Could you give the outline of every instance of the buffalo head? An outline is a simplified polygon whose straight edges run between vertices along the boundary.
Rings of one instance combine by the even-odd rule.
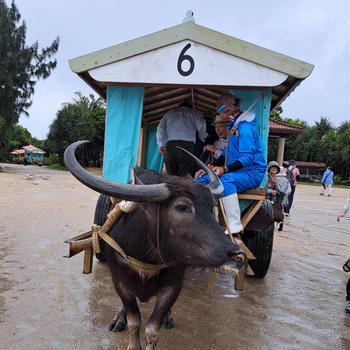
[[[139,184],[123,184],[112,182],[91,174],[81,167],[74,156],[76,148],[87,141],[78,141],[67,148],[64,156],[66,165],[70,171],[79,181],[96,191],[115,198],[139,202],[135,215],[135,221],[143,222],[143,234],[158,247],[162,260],[171,264],[181,264],[189,266],[215,267],[230,261],[237,255],[243,255],[241,249],[227,238],[223,230],[215,220],[213,214],[214,199],[213,194],[218,195],[223,189],[221,182],[214,173],[198,160],[208,173],[211,183],[207,186],[194,182],[192,178],[184,178],[159,174],[153,171],[147,171],[139,175]],[[244,260],[238,259],[237,265],[241,265]],[[135,230],[140,230],[135,224]]]

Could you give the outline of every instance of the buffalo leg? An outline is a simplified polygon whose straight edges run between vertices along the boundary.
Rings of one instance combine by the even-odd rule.
[[[108,331],[109,330],[113,332],[121,332],[125,329],[127,322],[126,317],[126,313],[124,305],[122,305],[122,306],[108,327]]]
[[[129,342],[127,350],[141,350],[141,346],[140,342],[139,333],[141,322],[141,317],[139,309],[137,304],[136,297],[128,295],[126,291],[125,293],[118,285],[115,285],[118,294],[121,299],[125,309],[127,323],[128,327],[129,335]]]
[[[174,318],[173,320],[172,314],[170,309],[166,314],[163,320],[162,324],[162,328],[169,329],[171,329],[175,327]]]
[[[123,305],[111,322],[108,327],[108,330],[114,332],[121,332],[125,329],[127,324],[125,307]],[[163,320],[162,324],[162,328],[167,329],[171,329],[175,327],[175,323],[170,309],[166,314]]]
[[[177,286],[168,286],[161,289],[158,293],[156,299],[156,303],[145,330],[145,336],[147,347],[146,345],[146,350],[154,350],[158,342],[158,333],[164,319],[167,313],[175,302],[180,292],[181,288],[181,283]]]

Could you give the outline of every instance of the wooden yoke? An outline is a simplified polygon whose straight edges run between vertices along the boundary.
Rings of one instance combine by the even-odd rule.
[[[114,206],[114,208],[108,213],[106,221],[102,227],[96,226],[98,225],[93,225],[91,230],[82,234],[69,239],[63,242],[69,244],[69,251],[68,255],[63,257],[69,258],[85,250],[84,258],[83,271],[84,274],[91,273],[92,269],[93,253],[100,253],[99,240],[99,229],[106,233],[109,233],[113,227],[120,219],[123,214],[132,210],[133,208],[133,202],[123,201]]]

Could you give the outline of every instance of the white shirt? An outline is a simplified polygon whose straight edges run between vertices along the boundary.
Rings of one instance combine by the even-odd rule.
[[[158,126],[156,135],[157,141],[159,147],[165,146],[167,142],[176,140],[181,141],[189,141],[195,143],[196,141],[196,133],[198,130],[199,138],[203,140],[206,138],[207,134],[206,129],[206,125],[202,113],[198,111],[188,107],[180,107],[166,113],[161,120]]]

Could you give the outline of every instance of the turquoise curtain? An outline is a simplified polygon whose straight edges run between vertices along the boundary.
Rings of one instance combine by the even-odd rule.
[[[158,124],[147,127],[147,161],[146,168],[154,170],[160,173],[161,173],[163,164],[163,157],[161,153],[159,151],[157,142],[156,137],[156,133],[158,125]]]
[[[130,179],[130,169],[136,165],[137,156],[140,132],[143,102],[143,87],[107,86],[107,106],[105,130],[104,160],[103,175],[105,179],[122,183],[127,183]]]

